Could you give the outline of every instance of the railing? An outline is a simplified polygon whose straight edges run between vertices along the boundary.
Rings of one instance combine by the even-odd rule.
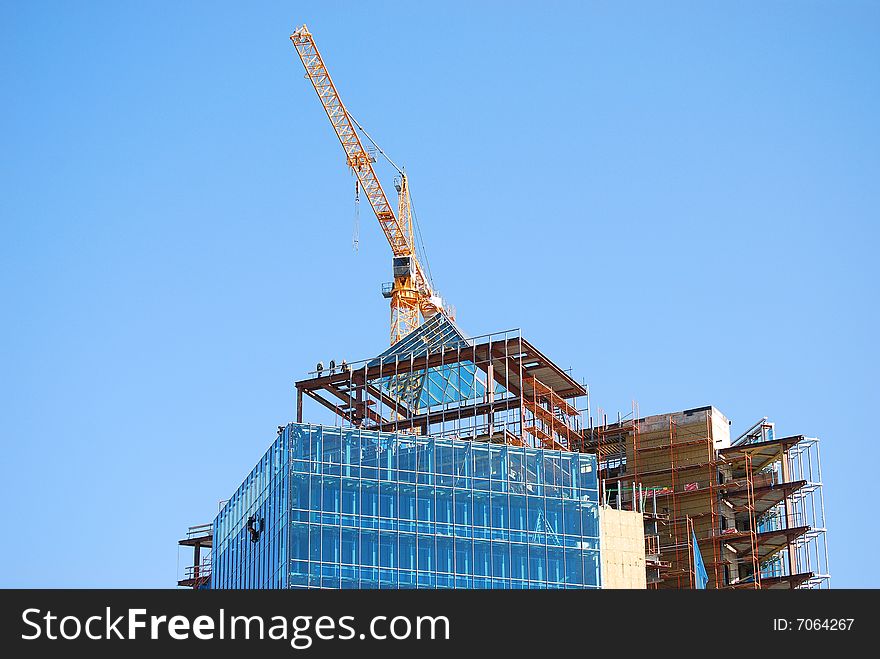
[[[494,342],[496,341],[501,342],[510,339],[521,337],[521,330],[518,327],[474,336],[466,337],[461,349],[472,348],[481,343]],[[311,378],[323,375],[328,375],[338,372],[342,372],[341,362],[337,362],[336,367],[332,370],[328,368],[311,370],[306,372],[306,377]],[[378,359],[378,357],[371,357],[369,358],[350,362],[346,362],[346,370],[357,370]],[[386,375],[394,375],[394,373],[386,373]],[[511,358],[515,358],[515,355],[510,355]],[[405,358],[402,363],[407,361]]]
[[[211,523],[188,527],[186,538],[189,539],[211,535],[213,532],[213,524]]]
[[[735,446],[760,442],[774,439],[775,435],[775,424],[768,421],[768,417],[764,417],[754,424],[747,430],[735,439],[731,441],[731,446]]]
[[[211,556],[209,555],[203,559],[199,565],[187,566],[184,570],[184,575],[185,579],[197,579],[210,577],[212,570]]]

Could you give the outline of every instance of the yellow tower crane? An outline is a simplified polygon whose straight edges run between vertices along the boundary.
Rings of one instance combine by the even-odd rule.
[[[311,33],[304,24],[293,33],[290,37],[334,130],[345,152],[347,164],[354,173],[391,247],[393,256],[393,284],[382,293],[391,300],[391,326],[390,339],[393,344],[419,326],[423,320],[441,313],[454,320],[454,313],[434,291],[417,256],[413,231],[413,213],[406,174],[391,163],[400,174],[399,180],[394,183],[399,194],[396,215],[373,168],[374,159],[364,148],[356,128],[368,135],[346,109],[320,55]]]

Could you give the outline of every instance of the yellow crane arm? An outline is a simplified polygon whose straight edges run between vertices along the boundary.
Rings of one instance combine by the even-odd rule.
[[[307,74],[340,141],[346,154],[348,164],[355,173],[370,204],[385,234],[395,256],[409,256],[415,253],[411,239],[399,222],[375,173],[370,156],[364,148],[312,37],[304,24],[290,36]]]
[[[347,164],[354,172],[386,236],[394,257],[394,286],[385,296],[391,298],[391,343],[395,342],[417,327],[421,316],[428,318],[440,312],[454,319],[452,309],[444,309],[442,300],[434,293],[417,257],[413,236],[411,203],[406,175],[401,172],[397,215],[393,210],[372,165],[373,160],[365,149],[355,128],[357,124],[348,113],[328,72],[311,34],[304,24],[290,36],[307,74],[346,154]]]

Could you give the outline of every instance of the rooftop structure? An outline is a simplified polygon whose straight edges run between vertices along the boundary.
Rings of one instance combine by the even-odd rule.
[[[578,443],[582,426],[582,414],[578,407],[587,390],[520,335],[517,329],[467,339],[447,317],[437,314],[376,358],[310,373],[311,377],[297,382],[297,423],[303,420],[303,397],[307,396],[333,412],[341,425],[371,429],[442,437],[467,438],[498,443],[564,450]]]

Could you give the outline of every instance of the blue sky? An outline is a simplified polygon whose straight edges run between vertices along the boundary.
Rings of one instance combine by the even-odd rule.
[[[390,252],[366,205],[362,208],[360,251],[352,253],[353,185],[340,149],[287,37],[298,24],[308,23],[348,107],[393,158],[407,168],[436,284],[457,307],[460,326],[472,335],[514,327],[593,388],[593,406],[627,411],[635,398],[646,415],[714,403],[732,420],[735,434],[766,414],[782,433],[821,437],[833,583],[837,587],[880,586],[872,561],[880,538],[867,510],[880,454],[873,430],[878,401],[876,332],[880,84],[880,4],[867,2],[425,3],[29,3],[4,3],[0,9],[0,66],[5,101],[0,108],[0,272],[2,276],[2,495],[7,513],[0,543],[1,586],[169,587],[177,578],[177,540],[189,525],[209,521],[295,411],[292,383],[319,360],[369,358],[387,344],[388,309],[378,287],[390,278]]]

